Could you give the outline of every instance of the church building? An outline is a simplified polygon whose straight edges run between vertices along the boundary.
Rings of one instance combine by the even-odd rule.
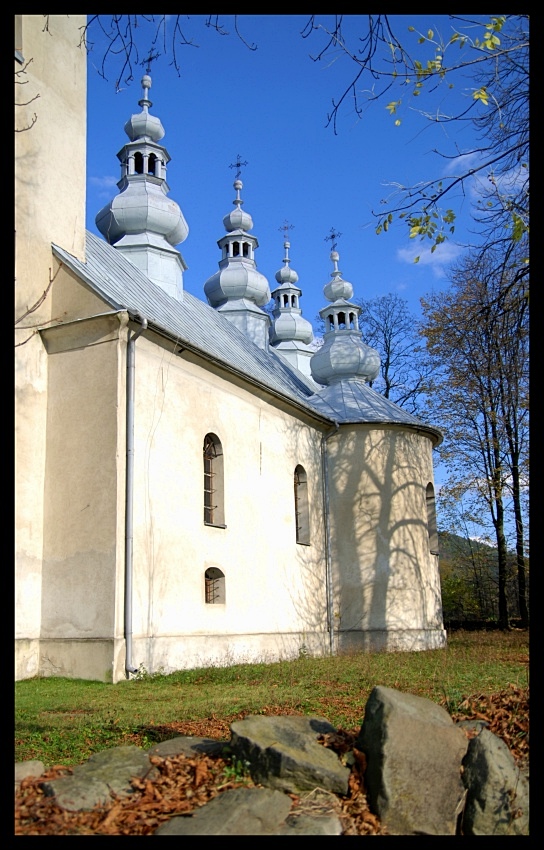
[[[446,641],[441,609],[432,452],[442,435],[368,386],[380,369],[379,354],[361,339],[353,285],[344,278],[336,245],[323,265],[323,345],[316,348],[311,324],[302,316],[303,293],[291,264],[287,239],[273,287],[258,266],[258,243],[251,214],[244,209],[243,184],[238,173],[232,190],[218,186],[217,245],[200,245],[210,258],[210,274],[198,299],[184,289],[185,262],[178,246],[187,238],[199,240],[198,221],[188,223],[168,188],[167,169],[176,167],[164,145],[165,129],[152,110],[150,74],[144,74],[138,108],[125,124],[126,143],[120,148],[118,193],[95,217],[102,238],[85,231],[85,53],[76,46],[86,16],[51,16],[52,37],[42,31],[41,16],[18,16],[20,31],[15,73],[23,69],[42,106],[38,121],[16,137],[16,678],[56,675],[116,682],[144,668],[149,672],[357,651],[409,651],[442,648]],[[18,120],[28,123],[31,107]]]

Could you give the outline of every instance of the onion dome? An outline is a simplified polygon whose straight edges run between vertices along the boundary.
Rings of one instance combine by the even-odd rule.
[[[219,270],[205,282],[204,291],[209,304],[231,321],[261,348],[267,348],[269,320],[267,314],[260,309],[271,299],[268,279],[257,270],[254,255],[255,250],[258,246],[258,239],[248,232],[253,226],[252,217],[241,209],[243,202],[239,194],[244,185],[238,177],[234,182],[236,197],[233,203],[237,208],[222,219],[227,233],[217,243],[223,254],[219,263]]]
[[[311,358],[311,374],[315,381],[323,385],[329,385],[343,380],[356,379],[368,382],[373,380],[378,376],[380,368],[380,358],[378,352],[363,342],[358,326],[358,317],[362,309],[349,301],[353,294],[353,287],[350,282],[343,280],[342,274],[338,268],[339,255],[334,249],[330,255],[334,268],[330,281],[324,286],[324,294],[331,303],[319,312],[325,323],[326,328],[323,345]]]
[[[117,184],[120,193],[99,212],[96,218],[96,225],[107,241],[121,251],[154,282],[175,298],[182,298],[182,274],[187,267],[181,255],[174,247],[188,236],[188,226],[178,204],[168,197],[169,188],[166,179],[166,166],[170,159],[168,152],[158,141],[164,136],[164,129],[160,120],[148,112],[152,104],[148,96],[152,78],[147,74],[142,77],[143,96],[139,103],[143,112],[131,116],[124,129],[130,141],[116,154],[121,164],[121,179]]]
[[[302,292],[300,288],[296,286],[298,275],[290,266],[289,250],[290,242],[285,240],[284,244],[285,254],[283,261],[284,265],[274,276],[280,285],[270,294],[276,303],[273,312],[274,319],[270,332],[270,341],[274,345],[282,341],[299,341],[308,345],[313,339],[313,329],[311,323],[302,317],[302,312],[299,306],[299,302]]]

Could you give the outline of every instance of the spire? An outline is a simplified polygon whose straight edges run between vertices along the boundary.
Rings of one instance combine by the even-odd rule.
[[[330,281],[324,286],[324,293],[330,304],[320,311],[326,327],[323,345],[311,358],[311,373],[314,380],[323,385],[329,385],[343,380],[356,379],[360,381],[372,381],[378,376],[380,365],[380,358],[378,352],[363,342],[358,326],[358,318],[362,309],[348,300],[354,295],[352,283],[344,280],[338,266],[339,260],[335,239],[340,235],[331,230],[331,236],[326,238],[334,242],[330,257],[333,264],[333,270]]]
[[[99,212],[96,218],[96,225],[107,241],[123,253],[128,259],[171,296],[181,300],[183,291],[183,272],[187,267],[183,258],[174,246],[185,240],[188,234],[188,226],[178,204],[167,197],[169,187],[166,181],[166,165],[171,160],[166,148],[159,144],[165,133],[160,119],[149,112],[152,102],[149,97],[152,80],[147,72],[142,79],[142,96],[138,103],[142,111],[131,116],[124,127],[129,140],[117,154],[121,164],[121,179],[117,184],[120,193]]]
[[[254,227],[250,214],[242,210],[243,201],[240,194],[244,184],[239,178],[241,164],[239,155],[237,162],[232,167],[238,167],[238,172],[233,185],[237,195],[233,202],[235,209],[223,217],[223,223],[226,233],[217,243],[222,252],[218,271],[205,282],[204,289],[209,304],[231,321],[256,344],[261,348],[266,349],[268,345],[269,317],[261,308],[270,301],[270,291],[267,279],[257,270],[253,254],[258,246],[258,239],[248,232]]]
[[[284,250],[283,267],[276,273],[275,278],[279,285],[271,294],[275,302],[273,313],[274,320],[270,329],[270,342],[273,347],[280,352],[298,369],[311,378],[310,362],[313,352],[309,345],[313,339],[313,330],[310,322],[303,318],[299,303],[302,292],[296,284],[298,280],[298,275],[290,266],[291,261],[289,256],[290,242],[286,239],[287,231],[294,226],[286,223],[278,229],[284,232]]]

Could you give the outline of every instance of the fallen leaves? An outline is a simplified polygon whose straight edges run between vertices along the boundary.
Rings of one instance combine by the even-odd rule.
[[[165,821],[176,815],[188,815],[227,789],[251,784],[249,780],[224,782],[228,763],[223,758],[203,755],[192,757],[180,755],[163,758],[152,755],[151,762],[158,771],[157,779],[133,779],[134,793],[128,797],[112,797],[110,802],[89,812],[66,812],[56,805],[54,797],[45,797],[41,786],[43,782],[72,774],[72,769],[57,764],[40,777],[29,777],[22,782],[15,796],[15,835],[74,835],[78,834],[123,835],[151,835]],[[528,761],[529,743],[529,689],[512,687],[492,695],[481,694],[465,698],[453,720],[479,719],[487,722],[489,730],[503,739],[520,765]],[[336,799],[344,835],[386,835],[386,831],[368,805],[364,781],[366,757],[355,745],[360,726],[351,730],[339,729],[335,733],[321,736],[321,743],[335,751],[340,758],[349,757],[351,769],[347,797]],[[238,718],[212,718],[203,721],[173,724],[161,728],[164,737],[189,735],[219,739],[228,739],[231,721]],[[268,714],[286,714],[284,710],[270,706]],[[298,795],[291,795],[295,809],[300,803]]]

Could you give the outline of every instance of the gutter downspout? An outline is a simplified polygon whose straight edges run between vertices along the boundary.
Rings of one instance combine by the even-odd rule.
[[[334,655],[334,628],[333,605],[332,574],[330,528],[330,520],[329,483],[328,474],[327,451],[326,443],[329,438],[338,432],[339,428],[339,423],[335,419],[334,427],[322,435],[322,442],[321,444],[322,456],[325,525],[325,550],[327,614],[329,633],[330,656]]]
[[[127,345],[126,431],[126,489],[125,512],[125,595],[124,618],[126,651],[125,668],[128,679],[130,673],[136,673],[138,669],[133,666],[132,657],[132,602],[133,568],[133,502],[134,480],[134,410],[135,388],[135,343],[138,337],[147,329],[148,323],[147,319],[137,314],[132,318],[141,320],[141,328],[130,337],[130,330]]]

